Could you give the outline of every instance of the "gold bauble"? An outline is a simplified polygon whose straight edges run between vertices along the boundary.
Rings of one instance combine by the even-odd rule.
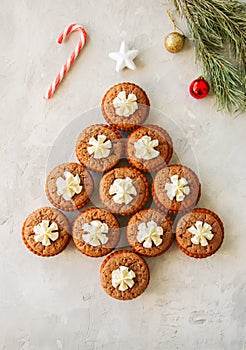
[[[184,45],[185,37],[184,35],[177,32],[170,32],[166,37],[164,43],[165,47],[169,53],[177,53],[182,50],[182,49]]]

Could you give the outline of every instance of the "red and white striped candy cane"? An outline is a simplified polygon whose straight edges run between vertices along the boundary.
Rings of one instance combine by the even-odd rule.
[[[80,39],[78,43],[68,59],[52,83],[47,90],[44,96],[44,99],[50,99],[69,70],[77,57],[84,46],[86,42],[86,40],[87,34],[85,30],[82,26],[75,24],[70,24],[70,25],[66,27],[64,31],[61,33],[57,39],[57,44],[62,44],[64,41],[70,34],[71,33],[75,31],[79,31],[80,33]]]

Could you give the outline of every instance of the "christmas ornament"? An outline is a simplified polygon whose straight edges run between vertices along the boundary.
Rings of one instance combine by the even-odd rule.
[[[219,110],[223,110],[230,113],[241,113],[246,111],[245,85],[246,67],[245,61],[246,53],[246,3],[236,0],[225,1],[217,0],[204,1],[190,0],[173,0],[176,10],[186,19],[188,28],[195,45],[196,60],[201,63],[203,74],[207,77],[216,96],[216,102]]]
[[[170,33],[165,37],[164,44],[167,51],[171,53],[177,53],[182,50],[183,46],[184,46],[185,38],[184,34],[182,33],[177,32],[176,29],[178,29],[182,32],[176,25],[171,15],[170,11],[167,11],[167,13],[174,27],[174,31]]]
[[[126,67],[132,70],[136,70],[136,66],[133,61],[135,59],[139,52],[138,50],[129,50],[127,45],[124,40],[121,44],[119,52],[115,52],[109,53],[109,57],[114,60],[116,61],[116,72],[118,72],[125,68]]]
[[[189,91],[190,91],[191,96],[192,96],[197,99],[201,99],[205,97],[208,94],[209,90],[209,85],[206,80],[202,77],[199,77],[199,78],[193,81],[190,85]]]
[[[86,42],[86,40],[87,34],[85,30],[82,26],[76,24],[72,24],[65,28],[65,29],[59,36],[57,40],[57,44],[62,44],[67,37],[73,32],[75,31],[79,31],[80,33],[80,39],[78,43],[68,59],[57,76],[47,90],[44,96],[44,99],[50,99],[55,92],[61,82],[69,70],[84,46]]]
[[[177,53],[183,49],[185,37],[181,34],[177,32],[171,32],[166,36],[164,44],[165,44],[165,48],[166,48],[168,52],[173,53]]]

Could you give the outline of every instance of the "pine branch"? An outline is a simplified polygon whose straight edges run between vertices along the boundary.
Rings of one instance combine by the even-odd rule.
[[[242,112],[246,112],[246,11],[246,4],[235,0],[226,1],[222,0],[173,0],[175,6],[179,13],[186,18],[189,30],[195,43],[196,55],[197,60],[202,64],[203,71],[216,95],[216,102],[219,110],[224,110],[230,113],[237,111]]]

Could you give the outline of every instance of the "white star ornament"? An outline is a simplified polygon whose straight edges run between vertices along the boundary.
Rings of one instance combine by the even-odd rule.
[[[139,52],[138,50],[129,50],[127,45],[124,40],[121,44],[119,52],[115,52],[109,53],[109,57],[114,60],[116,61],[116,72],[119,72],[126,67],[132,70],[136,70],[136,66],[134,62],[132,61],[135,59]]]

